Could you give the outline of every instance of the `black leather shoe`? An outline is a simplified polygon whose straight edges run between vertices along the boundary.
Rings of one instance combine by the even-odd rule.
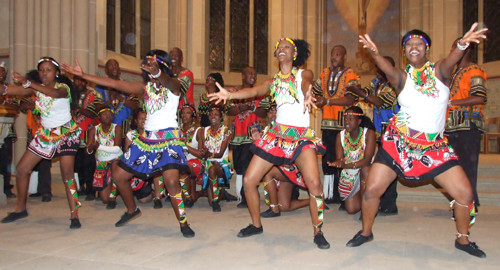
[[[141,212],[139,208],[135,208],[137,209],[132,213],[130,214],[126,212],[122,215],[121,219],[116,223],[115,222],[115,227],[120,227],[137,218],[141,215]]]
[[[71,223],[69,228],[72,229],[77,229],[81,228],[81,224],[78,218],[74,218],[70,219],[71,221]]]
[[[181,232],[185,238],[191,238],[195,236],[195,232],[188,226],[190,225],[185,225],[187,226],[182,226],[181,228]]]
[[[368,236],[363,236],[362,234],[362,230],[360,230],[352,239],[347,242],[346,246],[349,247],[356,247],[361,245],[374,239],[373,233],[372,233]]]
[[[221,208],[218,202],[212,202],[212,211],[215,212],[221,212]]]
[[[9,223],[17,220],[28,216],[27,210],[25,210],[21,212],[13,212],[9,213],[6,217],[2,219],[1,223]]]
[[[186,208],[192,208],[192,207],[194,204],[194,202],[188,199],[187,199],[184,205],[185,205]]]
[[[279,212],[277,213],[273,212],[271,206],[269,209],[265,211],[260,214],[262,216],[260,217],[267,218],[278,217],[282,214]]]
[[[467,244],[463,245],[458,242],[458,240],[456,240],[455,243],[455,247],[460,250],[464,251],[470,254],[471,255],[481,258],[486,258],[486,254],[477,246],[475,242],[470,242]]]
[[[240,202],[237,206],[237,208],[248,208],[247,203],[245,202]]]
[[[40,197],[41,195],[42,194],[38,192],[36,193],[30,194],[29,197],[31,198],[36,197]]]
[[[378,212],[379,215],[382,216],[387,216],[398,215],[398,209],[396,208],[394,209],[380,209]]]
[[[238,199],[237,197],[233,195],[228,192],[227,191],[226,189],[222,189],[222,192],[224,195],[225,200],[229,202],[230,201],[237,201]]]
[[[85,201],[92,201],[96,199],[94,192],[90,192],[92,193],[88,193],[85,199]]]
[[[330,245],[325,238],[322,232],[320,230],[314,237],[314,242],[317,246],[318,248],[323,249],[329,249],[330,247]]]
[[[261,234],[263,231],[263,226],[262,226],[259,228],[256,227],[252,224],[251,224],[246,227],[240,230],[240,231],[237,236],[241,238],[246,237],[253,236],[251,235]]]
[[[5,194],[7,198],[16,198],[16,195],[13,193],[12,193],[11,189],[6,189],[8,190],[4,190],[4,194]]]

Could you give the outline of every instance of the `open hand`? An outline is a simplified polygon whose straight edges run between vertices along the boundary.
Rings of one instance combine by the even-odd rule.
[[[153,57],[149,58],[150,57],[146,58],[146,62],[145,64],[141,64],[140,68],[150,74],[158,74],[159,72],[159,67],[158,63],[156,59],[156,55],[153,55]]]
[[[316,108],[318,108],[315,103],[316,101],[316,99],[312,93],[312,84],[310,84],[308,89],[304,98],[304,113],[308,110],[310,113],[312,108],[318,109]]]
[[[229,97],[229,92],[224,88],[217,82],[216,81],[216,86],[218,87],[220,91],[214,93],[208,94],[210,101],[215,101],[215,104],[219,104],[222,100],[225,105]]]
[[[378,54],[379,52],[377,47],[368,34],[364,34],[366,35],[359,35],[359,42],[362,43],[363,43],[363,48],[365,48],[369,50],[372,54]]]
[[[471,27],[468,32],[464,35],[460,41],[463,44],[459,44],[465,46],[469,44],[470,42],[474,42],[478,44],[480,43],[482,39],[486,39],[486,35],[485,34],[488,30],[488,28],[484,28],[476,31],[478,24],[476,21]]]
[[[83,70],[80,65],[78,59],[75,58],[75,64],[76,65],[72,66],[63,62],[61,63],[61,67],[64,71],[72,74],[78,76],[82,77],[83,75]]]

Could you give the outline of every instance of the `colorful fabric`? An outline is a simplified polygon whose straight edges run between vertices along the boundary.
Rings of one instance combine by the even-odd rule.
[[[257,116],[253,110],[248,110],[238,114],[233,117],[233,122],[231,130],[233,135],[230,142],[231,145],[239,145],[244,144],[253,143],[250,131],[252,127],[260,127],[261,118]],[[249,100],[231,100],[227,107],[227,111],[237,106],[237,104],[247,103]],[[262,97],[259,97],[251,100],[251,105],[254,108],[258,108]],[[235,88],[233,88],[229,91],[234,92],[239,91]]]
[[[350,137],[349,133],[345,130],[341,131],[341,143],[344,150],[344,159],[346,164],[350,164],[362,160],[364,157],[364,153],[366,146],[366,136],[367,128],[359,128],[359,133],[358,137],[354,140]],[[361,171],[360,167],[355,169],[343,169],[341,172],[338,189],[339,189],[339,193],[342,199],[345,200],[351,197],[359,191],[360,187],[360,175]]]
[[[208,97],[208,93],[206,91],[200,96],[200,100],[198,108],[198,114],[200,118],[200,125],[201,127],[205,127],[210,126],[210,122],[208,118],[208,115],[212,107],[212,105]]]
[[[55,128],[46,129],[48,128],[41,127],[37,130],[34,137],[29,144],[28,149],[35,154],[45,159],[51,159],[55,156],[70,155],[76,155],[79,145],[79,138],[81,131],[79,127],[72,120],[63,125]]]
[[[76,183],[74,179],[70,179],[65,181],[67,185],[73,199],[75,203],[75,205],[71,211],[72,212],[78,212],[78,208],[81,207],[81,202],[80,204],[77,190],[77,186]]]
[[[364,89],[366,93],[371,95],[375,95],[383,101],[382,105],[380,106],[373,105],[373,122],[375,127],[377,140],[379,141],[386,127],[393,115],[399,112],[400,108],[399,104],[397,102],[397,95],[395,91],[389,83],[390,82],[383,82],[382,84],[378,78],[374,78],[371,82],[369,87]]]
[[[176,193],[174,197],[176,201],[178,207],[179,221],[182,224],[187,222],[187,216],[186,218],[185,208],[182,196],[182,193]]]
[[[115,133],[116,128],[116,124],[112,123],[108,131],[104,131],[101,123],[95,127],[95,136],[94,140],[100,145],[105,146],[114,146],[116,134]],[[112,153],[98,149],[96,151],[96,159],[102,161],[113,159],[113,153]]]
[[[218,179],[216,178],[212,179],[210,179],[210,180],[212,184],[212,191],[213,195],[212,202],[217,202],[219,195]]]
[[[181,109],[183,105],[189,103],[194,104],[194,95],[193,97],[194,91],[194,76],[192,72],[188,69],[184,69],[178,74],[177,78],[179,79],[180,83],[180,89],[183,95],[179,102],[178,108]]]
[[[164,180],[162,175],[161,177],[158,178],[158,187],[159,185],[158,189],[160,196],[167,195],[165,194],[166,192]]]
[[[382,138],[382,146],[377,153],[375,161],[382,163],[390,167],[400,176],[410,181],[418,181],[432,178],[458,164],[458,157],[453,150],[448,144],[442,133],[425,133],[408,128],[399,118],[399,114],[393,117]]]
[[[205,170],[204,166],[201,160],[197,158],[193,159],[188,160],[188,164],[190,168],[194,171],[196,177],[195,180],[197,184],[202,185],[203,181],[203,177]]]
[[[129,118],[132,113],[132,109],[131,109],[126,106],[124,101],[121,101],[116,104],[110,104],[109,107],[113,109],[115,113],[114,113],[112,122],[122,127],[123,132],[122,137],[124,137],[129,129],[130,125],[130,120]],[[97,84],[95,88],[99,93],[98,97],[104,102],[110,100],[110,96],[108,88]],[[133,95],[127,95],[119,93],[124,99],[133,101],[138,103],[139,99]]]
[[[82,131],[80,138],[80,147],[85,147],[87,140],[87,131],[90,127],[96,123],[95,117],[97,117],[96,109],[96,105],[102,102],[102,101],[96,91],[92,90],[88,90],[85,94],[85,96],[79,100],[79,108],[87,110],[94,114],[95,116],[94,118],[85,116],[85,115],[77,113],[74,117],[74,120],[78,125]]]
[[[205,189],[208,187],[208,179],[209,181],[208,173],[208,169],[212,166],[217,165],[221,168],[223,172],[223,176],[219,178],[218,179],[218,185],[222,188],[230,188],[230,180],[233,173],[232,167],[232,163],[227,159],[223,159],[222,161],[206,161],[205,164],[204,168],[205,168],[201,184],[202,184],[202,188]]]
[[[180,133],[178,128],[168,128],[163,130],[153,131],[147,131],[133,140],[130,146],[120,158],[118,162],[118,166],[142,179],[147,179],[152,178],[160,174],[165,170],[170,169],[176,169],[182,172],[189,172],[189,168],[183,152],[185,145],[180,138]]]
[[[111,180],[111,165],[112,161],[96,161],[96,168],[94,172],[93,187],[94,190],[99,191],[103,190],[107,187]]]
[[[117,187],[115,182],[112,178],[111,180],[111,191],[109,195],[109,199],[112,200],[116,200],[117,194]]]
[[[467,98],[473,96],[483,97],[486,104],[487,96],[486,84],[487,78],[486,74],[478,65],[474,64],[463,68],[457,69],[452,78],[450,89],[450,100],[458,100]],[[480,104],[481,105],[465,106],[453,106],[448,108],[446,126],[446,132],[451,132],[463,130],[470,130],[473,123],[481,132],[485,132],[485,126],[483,108],[484,105]]]
[[[318,196],[313,196],[315,199],[317,207],[318,215],[318,220],[316,224],[313,224],[313,226],[319,229],[322,227],[324,218],[324,200],[322,195]],[[311,194],[310,196],[312,196]]]
[[[298,169],[296,165],[293,163],[292,164],[286,165],[287,164],[280,165],[277,167],[280,172],[286,179],[287,180],[303,188],[307,188],[307,186],[303,178],[301,173]]]
[[[436,82],[435,67],[434,63],[427,61],[423,66],[419,68],[415,68],[415,67],[409,64],[406,67],[406,72],[409,79],[413,80],[415,89],[421,93],[426,95],[430,97],[437,98],[439,95],[439,90],[436,86]]]
[[[351,68],[347,67],[342,71],[335,74],[332,67],[326,67],[320,74],[320,78],[315,83],[313,89],[313,93],[330,99],[338,99],[343,97],[348,94],[358,97],[349,90],[349,87],[355,86],[359,84],[359,77]],[[342,130],[344,127],[343,118],[344,112],[349,106],[323,105],[322,120],[322,129],[327,129]]]
[[[252,152],[262,158],[276,165],[287,164],[291,164],[300,154],[304,150],[312,148],[322,155],[325,153],[325,148],[321,143],[321,139],[315,137],[314,131],[311,128],[290,126],[277,123],[270,128],[266,128],[262,137],[253,144],[251,148]]]
[[[298,70],[296,67],[293,67],[290,73],[284,76],[280,71],[274,75],[270,89],[270,95],[279,107],[283,104],[289,103],[292,104],[298,101],[298,92],[296,83]]]
[[[187,189],[187,186],[186,181],[188,177],[184,177],[186,178],[179,178],[180,186],[181,184],[181,189],[183,194],[186,199],[190,197],[190,195]]]

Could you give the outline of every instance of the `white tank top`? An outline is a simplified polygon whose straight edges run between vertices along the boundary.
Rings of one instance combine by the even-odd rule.
[[[199,127],[195,130],[194,135],[190,143],[186,143],[191,147],[197,149],[198,147],[198,143],[196,135],[198,132],[200,128],[201,127]],[[196,157],[187,151],[185,151],[186,155],[186,160],[189,160],[197,158],[198,157]]]
[[[302,75],[303,69],[299,69],[297,73],[296,80],[296,85],[298,101],[299,102],[278,104],[277,111],[276,122],[280,124],[299,127],[309,127],[310,122],[310,118],[309,111],[304,112],[304,95],[302,91],[301,85],[302,81]]]
[[[399,114],[399,119],[405,119],[406,125],[414,130],[430,133],[438,133],[443,131],[445,127],[447,105],[449,98],[449,88],[445,85],[436,77],[436,87],[438,90],[438,97],[432,97],[420,92],[415,88],[415,84],[408,73],[407,75],[405,85],[398,97],[398,101],[401,107]]]
[[[178,128],[177,115],[177,110],[180,97],[175,95],[169,90],[166,88],[162,88],[162,92],[158,95],[148,94],[148,90],[145,90],[145,103],[147,114],[145,125],[145,130],[150,131],[160,130],[168,128]],[[150,81],[145,88],[152,87]],[[163,98],[163,95],[167,95],[166,98],[166,102]]]
[[[53,98],[44,94],[40,92],[36,92],[36,106],[41,114],[41,125],[45,128],[53,128],[61,126],[71,120],[70,105],[70,92],[69,88],[66,84],[60,83],[56,83],[55,86],[56,89],[61,87],[66,89],[68,97],[64,98]]]

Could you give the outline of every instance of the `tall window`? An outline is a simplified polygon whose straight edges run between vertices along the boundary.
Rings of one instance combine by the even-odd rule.
[[[107,24],[106,41],[106,49],[136,57],[143,58],[150,49],[151,43],[151,33],[150,29],[151,21],[151,0],[107,0],[106,20]],[[116,23],[121,26],[117,29]]]
[[[268,68],[268,0],[210,0],[210,7],[209,51],[209,69],[214,70],[233,72],[240,72],[245,66],[252,66],[256,67],[258,73],[267,74]],[[227,35],[230,39],[225,39]]]
[[[496,44],[500,44],[500,30],[497,26],[500,15],[500,9],[498,9],[498,0],[463,0],[463,27],[464,33],[469,30],[472,24],[477,21],[485,23],[480,25],[480,27],[488,27],[487,39],[482,43],[484,47],[482,51],[476,48],[473,54],[473,60],[477,61],[478,57],[478,53],[482,53],[482,62],[485,63],[500,60],[500,47]]]

